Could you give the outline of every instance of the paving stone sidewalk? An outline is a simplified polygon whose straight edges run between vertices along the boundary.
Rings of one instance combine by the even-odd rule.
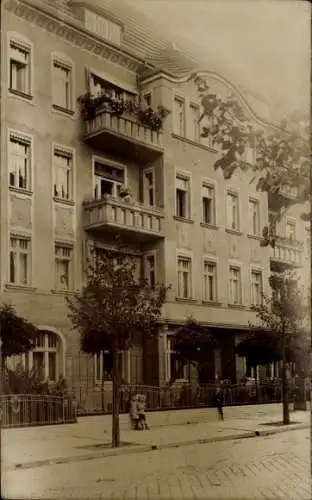
[[[18,467],[27,468],[55,462],[60,463],[97,458],[102,456],[115,455],[121,453],[135,453],[153,448],[164,448],[202,442],[203,443],[233,439],[253,437],[255,433],[264,434],[285,431],[284,427],[273,425],[264,425],[271,422],[275,424],[281,420],[282,413],[281,404],[246,407],[234,407],[225,409],[225,421],[218,421],[215,409],[187,410],[176,412],[170,412],[152,413],[148,415],[151,431],[135,431],[130,429],[127,415],[121,415],[121,440],[128,445],[116,450],[110,449],[111,433],[111,416],[102,416],[81,418],[77,424],[17,429],[7,429],[2,431],[2,464],[5,469],[10,469]],[[289,426],[287,431],[309,426],[310,412],[306,412],[292,412],[291,419],[298,424]]]

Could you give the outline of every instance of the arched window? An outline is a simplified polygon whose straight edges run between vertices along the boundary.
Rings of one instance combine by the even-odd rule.
[[[64,348],[63,343],[59,335],[48,330],[39,330],[35,346],[33,350],[18,356],[11,357],[7,366],[12,369],[16,368],[21,362],[25,370],[29,371],[34,370],[43,381],[47,381],[56,382],[60,376],[65,377],[63,360],[64,356]]]
[[[39,376],[44,380],[57,381],[60,377],[62,368],[61,359],[61,338],[53,332],[49,331],[40,331],[36,341],[36,347],[28,353],[29,363],[29,370],[34,369]]]

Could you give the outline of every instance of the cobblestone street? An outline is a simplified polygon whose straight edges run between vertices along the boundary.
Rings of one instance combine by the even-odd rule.
[[[308,430],[297,430],[269,436],[215,443],[185,446],[163,450],[157,450],[140,454],[122,455],[60,465],[53,465],[25,470],[7,471],[3,493],[6,498],[70,498],[81,499],[85,498],[126,499],[219,499],[290,499],[311,500],[310,479],[310,443]]]

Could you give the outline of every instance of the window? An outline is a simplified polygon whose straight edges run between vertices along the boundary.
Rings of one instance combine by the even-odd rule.
[[[191,259],[184,257],[178,257],[178,298],[186,299],[191,297],[192,293],[191,288]]]
[[[155,260],[155,256],[151,254],[152,255],[147,255],[145,259],[145,277],[149,283],[150,287],[154,288],[156,284],[156,277]]]
[[[71,268],[72,248],[70,247],[59,245],[55,245],[55,290],[67,290],[70,288],[71,280]]]
[[[64,200],[68,201],[73,199],[73,154],[58,147],[54,148],[53,159],[54,181],[54,197]]]
[[[94,356],[94,364],[95,382],[99,383],[103,381],[112,381],[113,359],[113,355],[109,351],[105,350]],[[130,382],[131,375],[130,372],[130,351],[125,351],[121,353],[121,367],[122,379],[126,382]]]
[[[190,218],[190,183],[189,179],[178,176],[176,178],[176,216],[183,218]]]
[[[147,107],[151,107],[152,105],[152,97],[150,92],[145,94],[144,95],[143,97],[144,103]]]
[[[183,100],[175,97],[174,102],[174,132],[178,135],[182,137],[186,136],[185,135],[185,104]]]
[[[25,138],[14,133],[10,133],[9,146],[9,186],[19,189],[26,190],[31,190],[31,142],[29,138]]]
[[[238,196],[236,193],[228,192],[227,195],[227,225],[228,229],[232,229],[233,230],[238,231],[239,227],[239,213]]]
[[[53,60],[53,106],[62,110],[72,111],[73,106],[72,85],[72,68],[68,63],[57,60]]]
[[[154,170],[149,170],[144,173],[144,202],[151,206],[155,206],[155,175]]]
[[[126,90],[116,85],[96,74],[91,74],[89,80],[90,91],[92,95],[96,96],[105,95],[110,98],[115,99],[119,99],[127,101],[137,102],[137,97],[136,93]]]
[[[186,365],[182,367],[177,355],[174,349],[174,336],[167,338],[167,347],[166,351],[167,355],[167,379],[168,381],[172,379],[179,380],[188,380],[188,366]]]
[[[248,205],[249,211],[249,233],[252,235],[259,235],[260,231],[260,205],[258,200],[250,199],[249,200],[249,207]]]
[[[36,340],[34,349],[24,355],[24,365],[26,369],[33,370],[43,382],[48,380],[55,382],[59,379],[61,375],[65,375],[62,368],[62,344],[59,336],[52,332],[46,331],[40,331],[40,332]]]
[[[200,138],[200,132],[199,121],[200,113],[199,106],[198,106],[194,104],[190,104],[190,111],[191,119],[190,128],[191,126],[190,134],[190,138],[195,142],[199,142]]]
[[[230,294],[230,304],[236,305],[241,304],[242,300],[241,279],[241,269],[238,267],[230,266],[229,270],[230,276],[229,290]]]
[[[205,261],[204,264],[204,300],[210,302],[215,302],[217,299],[217,266],[215,262]]]
[[[287,220],[286,223],[286,238],[290,239],[291,240],[295,240],[296,238],[296,223],[295,221]]]
[[[252,301],[252,305],[258,306],[262,304],[262,273],[259,271],[252,271],[251,274],[251,283]]]
[[[117,45],[121,45],[121,31],[122,29],[120,25],[109,20],[85,8],[85,25],[88,30],[112,42]]]
[[[31,56],[30,47],[19,41],[15,40],[11,40],[9,48],[9,87],[10,91],[22,94],[29,95],[31,94]]]
[[[25,286],[29,284],[29,279],[30,275],[29,268],[29,256],[30,248],[29,240],[20,237],[10,236],[10,256],[9,279],[10,284],[24,285]]]
[[[94,196],[96,199],[100,199],[107,195],[116,198],[118,195],[120,188],[124,185],[125,177],[125,172],[123,168],[113,167],[99,161],[94,161]]]
[[[215,190],[213,186],[206,185],[202,185],[202,211],[203,209],[202,218],[202,222],[205,224],[215,224]]]

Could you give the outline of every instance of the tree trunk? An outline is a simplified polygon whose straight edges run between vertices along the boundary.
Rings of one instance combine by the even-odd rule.
[[[105,410],[105,405],[104,388],[104,374],[102,369],[101,380],[101,401],[102,411],[104,414]]]
[[[287,365],[285,357],[287,356],[283,355],[282,370],[282,393],[283,415],[283,424],[285,425],[289,425],[290,421],[289,406],[289,397],[288,382]]]
[[[119,397],[121,376],[120,369],[121,364],[120,363],[120,353],[117,351],[113,351],[113,363],[112,380],[113,386],[112,409],[112,447],[120,447],[120,434],[119,415],[120,399]]]

